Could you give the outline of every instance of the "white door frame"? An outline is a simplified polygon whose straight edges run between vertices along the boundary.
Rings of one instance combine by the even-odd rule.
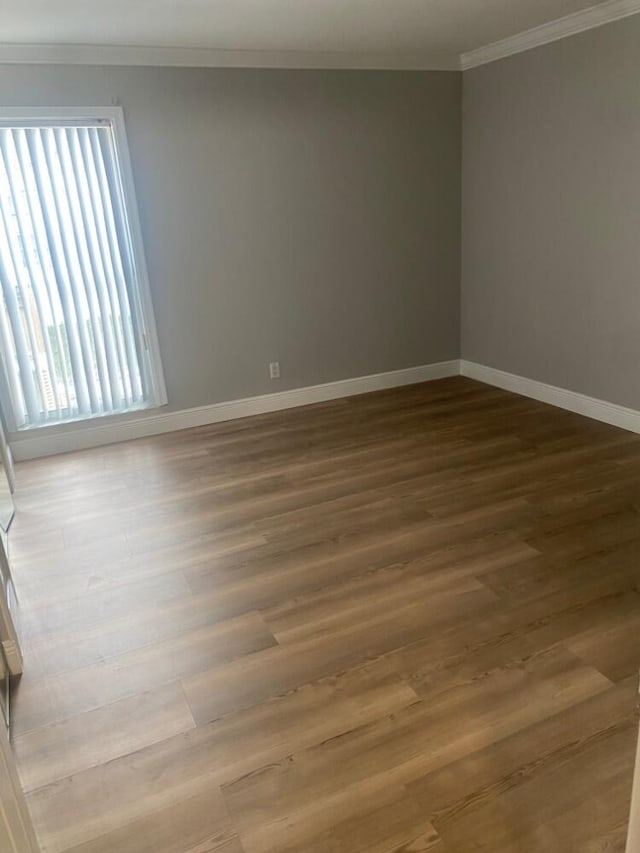
[[[19,634],[19,626],[17,622],[19,615],[18,601],[7,557],[7,536],[4,530],[0,527],[0,639],[9,668],[10,673],[14,676],[21,674],[23,670],[23,662]]]
[[[21,786],[7,732],[2,721],[0,724],[0,850],[7,853],[41,853],[38,845],[23,791]]]
[[[639,737],[636,753],[636,757],[631,802],[630,815],[628,832],[626,849],[626,853],[640,853],[640,739]]]

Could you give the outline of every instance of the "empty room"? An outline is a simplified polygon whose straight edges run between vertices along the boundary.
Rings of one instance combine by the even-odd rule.
[[[640,758],[637,762],[640,637],[640,0],[91,0],[0,0],[0,853],[640,853]]]

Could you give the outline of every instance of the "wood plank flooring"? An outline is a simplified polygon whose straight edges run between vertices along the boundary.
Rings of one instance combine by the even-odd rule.
[[[22,606],[27,670],[16,690],[13,743],[42,850],[57,853],[548,853],[623,851],[637,730],[636,691],[640,652],[640,437],[462,378],[455,378],[20,464],[11,554]]]

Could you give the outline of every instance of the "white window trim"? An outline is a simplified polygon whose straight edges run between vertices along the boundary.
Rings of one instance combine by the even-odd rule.
[[[149,371],[146,364],[140,365],[147,373],[147,380],[152,392],[152,403],[138,412],[166,405],[168,401],[153,308],[149,279],[126,130],[123,107],[110,105],[101,107],[0,107],[0,121],[28,121],[39,122],[56,121],[107,120],[112,123],[117,160],[119,164],[123,195],[127,213],[133,253],[132,261],[136,275],[137,286],[135,290],[136,305],[135,309],[140,322],[139,334],[147,339],[141,341],[141,346],[147,350],[152,369]],[[18,432],[12,411],[2,411],[10,433]],[[97,418],[116,417],[118,413],[74,420],[66,423],[91,422]],[[44,430],[54,425],[43,424],[30,429]]]

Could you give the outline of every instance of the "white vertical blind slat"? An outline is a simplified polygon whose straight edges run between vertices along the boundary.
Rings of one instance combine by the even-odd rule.
[[[73,380],[70,369],[67,365],[66,353],[68,345],[67,337],[61,331],[63,313],[54,272],[47,243],[47,237],[40,207],[40,201],[29,150],[24,130],[14,129],[12,133],[23,181],[30,223],[33,235],[33,252],[27,252],[32,262],[37,265],[41,274],[42,298],[46,306],[46,312],[51,321],[49,328],[57,348],[58,360],[54,359],[53,371],[54,383],[57,387],[61,402],[59,417],[63,418],[64,410],[70,411],[75,410],[74,395],[72,394]],[[60,377],[62,386],[54,380]]]
[[[12,324],[19,329],[20,335],[15,335],[18,359],[22,381],[26,383],[25,395],[30,417],[33,412],[39,412],[45,395],[45,389],[40,372],[33,356],[37,351],[37,341],[26,284],[24,280],[20,254],[20,249],[13,221],[13,212],[10,207],[8,198],[4,193],[0,193],[0,225],[2,229],[2,242],[0,246],[2,253],[2,265],[0,272],[3,281],[8,282],[9,286],[5,295],[7,309],[12,319]],[[5,175],[7,166],[4,154],[4,149],[0,146],[0,157]]]
[[[99,385],[95,392],[97,411],[102,411],[103,406],[110,410],[112,406],[111,392],[107,368],[99,305],[96,292],[96,279],[89,255],[88,236],[83,208],[79,198],[79,182],[73,166],[67,135],[72,132],[57,128],[54,132],[56,145],[62,168],[62,175],[70,216],[70,221],[74,242],[74,247],[80,268],[83,291],[86,299],[91,336],[89,342],[93,358],[93,365],[98,375]],[[92,379],[96,379],[93,368],[90,372]]]
[[[61,227],[54,204],[50,177],[39,130],[29,130],[25,132],[35,178],[51,261],[54,271],[63,314],[71,369],[78,413],[87,416],[91,411],[81,345],[78,330],[81,323],[76,311],[65,257],[59,235]]]
[[[34,238],[27,203],[27,189],[25,175],[18,154],[17,148],[13,134],[4,134],[0,135],[0,145],[14,205],[19,236],[23,247],[28,247]],[[35,301],[44,351],[44,358],[50,382],[50,393],[55,406],[55,415],[58,419],[63,412],[56,382],[50,380],[55,376],[55,362],[50,338],[43,319],[51,314],[46,287],[38,286],[41,275],[41,269],[36,263],[33,252],[23,248],[23,255],[29,282],[29,293]],[[12,168],[6,170],[6,163],[12,163]]]
[[[24,391],[20,382],[20,367],[15,354],[16,350],[12,329],[5,311],[0,311],[0,346],[2,355],[3,375],[12,405],[11,410],[14,416],[15,426],[20,427],[27,423],[28,415],[27,406]],[[0,257],[0,271],[2,268],[2,261]]]
[[[70,129],[69,133],[72,155],[71,160],[80,196],[80,209],[87,241],[87,247],[95,285],[95,291],[99,306],[102,340],[108,378],[103,381],[103,391],[110,399],[110,408],[115,409],[120,405],[123,395],[123,390],[118,362],[116,343],[111,324],[104,322],[104,318],[109,317],[110,307],[106,287],[106,273],[101,255],[96,222],[97,215],[91,192],[90,181],[83,159],[77,129]]]
[[[30,421],[37,420],[39,416],[39,405],[37,389],[34,382],[29,351],[22,329],[19,308],[15,291],[15,282],[9,271],[5,262],[7,251],[6,243],[4,239],[0,245],[0,279],[5,295],[5,303],[11,327],[18,330],[19,334],[14,334],[15,352],[19,369],[19,381],[23,394],[27,417]]]
[[[130,404],[133,400],[131,392],[130,369],[120,319],[122,311],[115,279],[114,258],[118,256],[118,248],[109,242],[105,219],[104,200],[101,195],[94,152],[86,129],[80,129],[79,134],[80,148],[89,180],[89,187],[92,203],[92,209],[95,213],[95,221],[101,260],[105,274],[105,285],[104,292],[109,304],[109,310],[111,319],[110,328],[114,342],[114,352],[117,358],[119,373],[121,380],[121,392],[124,404]]]
[[[48,167],[53,201],[52,209],[48,212],[57,218],[61,246],[69,276],[68,281],[77,319],[76,333],[79,340],[84,372],[84,376],[89,398],[89,413],[99,413],[101,409],[100,398],[95,377],[94,360],[87,322],[88,314],[88,301],[73,230],[70,200],[66,191],[64,175],[54,130],[48,127],[41,132],[45,159]]]
[[[123,200],[112,141],[100,129],[92,128],[87,131],[94,155],[102,199],[108,238],[116,276],[119,299],[124,319],[130,317],[133,285],[136,280]],[[138,353],[134,338],[132,322],[123,322],[123,330],[129,363],[138,366]],[[133,396],[136,400],[142,399],[143,393],[140,371],[137,369],[130,372]]]

